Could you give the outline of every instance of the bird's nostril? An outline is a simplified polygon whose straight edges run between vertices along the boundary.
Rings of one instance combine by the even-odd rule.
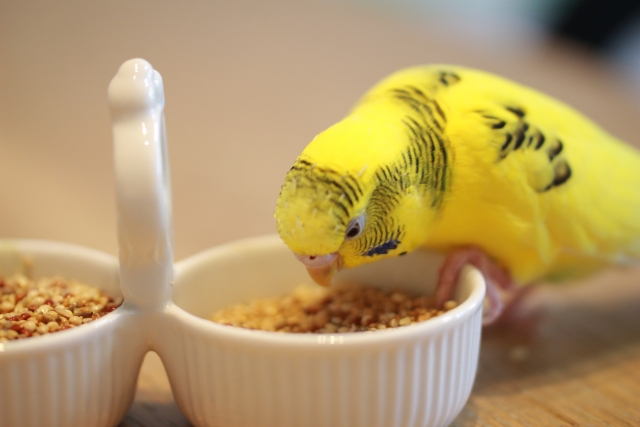
[[[305,255],[295,254],[296,258],[301,262],[308,268],[322,268],[330,264],[336,260],[338,256],[337,253],[332,253],[325,255]]]

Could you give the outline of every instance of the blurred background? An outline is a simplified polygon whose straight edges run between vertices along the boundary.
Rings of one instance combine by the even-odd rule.
[[[106,97],[106,87],[121,63],[132,57],[146,58],[165,77],[166,115],[174,195],[176,259],[180,259],[222,242],[275,231],[272,215],[280,184],[293,161],[313,136],[342,117],[365,90],[381,78],[402,67],[430,63],[453,63],[493,71],[551,94],[571,104],[617,136],[637,145],[640,141],[634,128],[640,117],[640,24],[638,2],[570,0],[393,0],[258,1],[252,0],[175,2],[139,0],[101,2],[32,0],[27,2],[0,1],[0,236],[62,240],[116,253],[116,243],[111,130]]]

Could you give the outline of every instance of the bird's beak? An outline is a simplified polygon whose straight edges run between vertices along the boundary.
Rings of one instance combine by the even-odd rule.
[[[339,257],[334,262],[324,267],[319,268],[307,267],[307,270],[310,276],[316,283],[325,287],[329,287],[333,283],[333,279],[335,275],[340,269],[339,262]]]
[[[333,283],[333,279],[335,275],[341,268],[341,261],[339,256],[336,252],[331,254],[319,256],[300,255],[296,254],[296,256],[306,267],[309,275],[315,282],[323,286],[328,287]]]

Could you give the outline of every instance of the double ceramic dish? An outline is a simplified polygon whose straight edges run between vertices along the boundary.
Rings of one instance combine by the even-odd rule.
[[[116,426],[133,402],[138,372],[146,351],[156,351],[165,365],[178,406],[194,426],[293,427],[379,427],[446,426],[458,415],[468,398],[476,372],[480,340],[484,280],[476,269],[465,266],[456,290],[459,306],[443,315],[421,323],[376,333],[290,334],[245,330],[216,324],[207,320],[212,312],[227,305],[260,297],[284,294],[309,279],[305,271],[276,236],[245,240],[214,248],[173,264],[170,186],[163,113],[164,99],[161,75],[141,58],[124,62],[108,88],[113,120],[119,239],[119,260],[91,249],[56,242],[0,240],[0,275],[19,271],[25,257],[33,261],[35,277],[57,275],[94,285],[115,296],[124,296],[124,304],[106,316],[77,328],[27,339],[0,343],[0,427]],[[402,283],[406,290],[428,295],[433,291],[439,257],[426,253],[419,253],[343,272],[342,278],[381,287]]]

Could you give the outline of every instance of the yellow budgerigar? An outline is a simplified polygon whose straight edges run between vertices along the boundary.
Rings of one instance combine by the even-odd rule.
[[[497,288],[508,289],[540,279],[570,277],[610,263],[618,263],[640,257],[640,153],[609,134],[570,107],[539,92],[485,72],[450,65],[437,65],[405,69],[388,77],[368,91],[347,117],[318,135],[304,150],[287,174],[278,199],[275,214],[279,234],[318,283],[327,284],[338,269],[352,267],[426,247],[448,254],[440,271],[436,300],[441,304],[449,298],[460,268],[467,262],[477,266],[487,277],[489,306],[485,313],[485,323],[496,319],[503,307]]]

